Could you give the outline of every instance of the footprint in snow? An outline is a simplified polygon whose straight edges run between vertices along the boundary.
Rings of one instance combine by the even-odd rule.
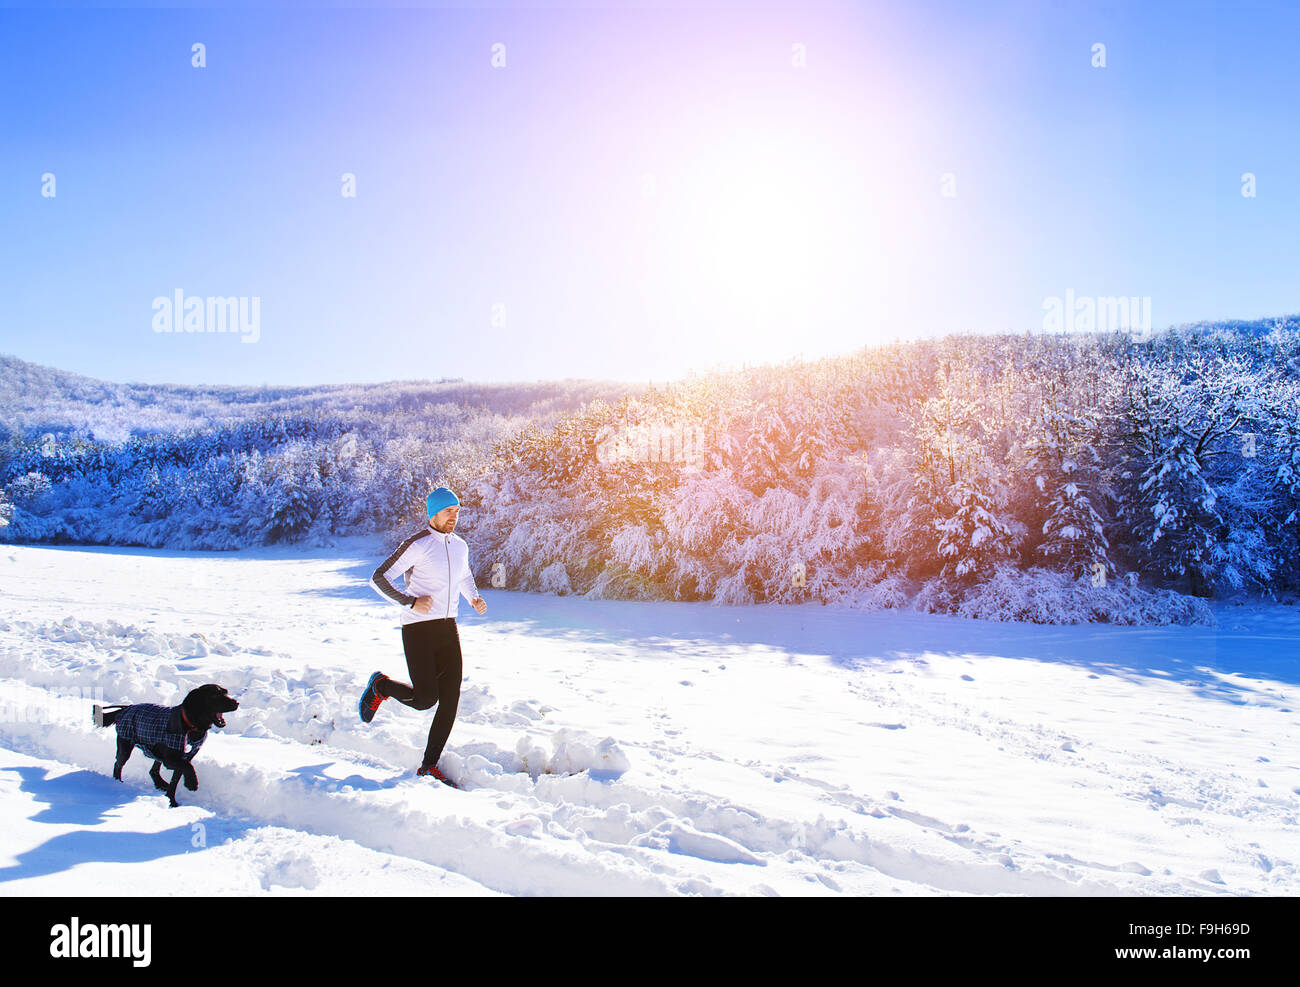
[[[263,890],[269,890],[276,885],[288,888],[301,888],[309,891],[317,887],[320,879],[316,866],[310,857],[291,853],[265,868],[261,876],[261,882]]]
[[[843,892],[842,886],[828,876],[821,874],[809,876],[808,880],[813,880],[814,878],[829,889],[837,893]]]

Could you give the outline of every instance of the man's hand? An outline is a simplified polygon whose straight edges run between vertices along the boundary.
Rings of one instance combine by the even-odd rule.
[[[471,603],[471,605],[480,615],[484,614],[487,608],[484,600],[480,597],[476,597]]]
[[[431,596],[425,595],[417,598],[412,608],[415,612],[423,614],[428,613],[432,607],[432,600]]]

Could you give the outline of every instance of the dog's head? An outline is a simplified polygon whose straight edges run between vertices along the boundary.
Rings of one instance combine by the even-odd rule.
[[[186,716],[196,729],[204,732],[213,726],[223,728],[226,724],[222,714],[238,709],[239,703],[229,696],[225,688],[215,684],[206,684],[189,692],[185,698],[182,705]]]

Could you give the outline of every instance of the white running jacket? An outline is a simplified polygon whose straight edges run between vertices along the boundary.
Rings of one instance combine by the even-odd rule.
[[[384,599],[403,608],[401,622],[406,623],[457,616],[460,595],[470,602],[479,596],[469,564],[468,544],[454,533],[445,534],[426,526],[424,530],[409,537],[372,574],[370,584]],[[418,597],[428,595],[434,603],[427,614],[420,614],[411,609]],[[405,575],[405,592],[397,588],[392,580],[399,572]]]

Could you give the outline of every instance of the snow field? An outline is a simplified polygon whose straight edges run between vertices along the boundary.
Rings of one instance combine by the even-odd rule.
[[[456,893],[563,894],[1295,894],[1300,853],[1293,685],[1235,674],[1212,663],[1172,675],[1161,649],[1186,650],[1185,628],[1108,629],[1106,640],[1149,649],[1152,670],[1099,646],[1096,630],[1010,629],[934,616],[833,614],[818,608],[765,608],[778,629],[753,624],[755,611],[665,604],[625,604],[491,592],[487,617],[461,624],[467,679],[443,769],[470,787],[460,793],[412,776],[431,716],[388,701],[368,727],[356,718],[356,699],[370,670],[401,676],[400,641],[383,604],[348,586],[363,562],[322,557],[272,558],[14,548],[0,578],[7,606],[0,614],[0,793],[12,894],[110,886],[106,873],[129,872],[131,888],[178,888],[171,867],[217,887],[253,893]],[[201,787],[168,811],[137,751],[118,786],[110,778],[115,733],[90,724],[91,700],[173,702],[206,680],[223,683],[242,703],[196,758]],[[50,835],[51,791],[79,805]],[[1072,660],[1016,658],[1044,640]],[[215,834],[202,849],[189,844],[194,821]],[[78,574],[73,584],[30,578],[43,570]],[[188,609],[194,582],[207,583],[198,610]],[[62,846],[74,847],[61,867],[47,861]],[[969,652],[943,638],[951,630]]]

